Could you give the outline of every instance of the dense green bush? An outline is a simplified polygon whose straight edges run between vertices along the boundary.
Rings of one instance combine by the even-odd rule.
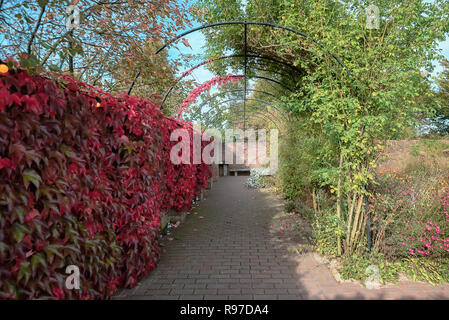
[[[376,254],[369,255],[365,254],[355,254],[344,258],[340,261],[342,267],[338,269],[343,279],[352,279],[364,281],[369,277],[369,273],[367,272],[367,268],[372,265],[378,266],[379,270],[380,279],[382,283],[396,283],[399,277],[399,273],[402,269],[401,263],[392,263],[384,259],[382,255]]]
[[[325,154],[332,141],[326,140],[324,136],[319,134],[309,135],[305,134],[304,123],[298,119],[297,121],[286,124],[286,130],[288,133],[281,142],[279,156],[279,168],[277,176],[277,183],[285,198],[292,199],[305,194],[310,194],[313,188],[321,188],[329,185],[331,177],[329,171],[323,170],[328,164],[337,161]]]

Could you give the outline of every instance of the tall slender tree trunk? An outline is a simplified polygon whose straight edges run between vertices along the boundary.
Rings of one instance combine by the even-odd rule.
[[[362,224],[360,220],[364,221],[363,220],[363,215],[361,214],[363,201],[363,195],[359,194],[356,201],[354,202],[357,202],[355,209],[355,215],[352,227],[352,231],[351,231],[349,248],[351,252],[355,249],[354,246],[357,246],[356,239],[360,232],[360,228]]]
[[[343,163],[343,154],[344,153],[340,152],[339,167],[339,171],[337,187],[337,216],[340,221],[341,221],[341,170]],[[341,241],[341,237],[340,232],[338,232],[337,237],[337,254],[340,256],[342,253]]]

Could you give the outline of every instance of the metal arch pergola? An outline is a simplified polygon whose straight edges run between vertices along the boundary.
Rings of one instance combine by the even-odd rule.
[[[247,58],[260,59],[274,62],[278,64],[286,66],[298,73],[302,71],[294,66],[290,64],[285,62],[268,56],[262,55],[251,54],[247,54]],[[202,66],[218,61],[225,59],[236,58],[242,58],[245,56],[242,54],[235,54],[233,55],[224,56],[217,58],[208,60],[200,63],[191,68],[190,71],[192,71]],[[182,79],[190,74],[189,72],[186,72],[176,79],[174,84],[168,89],[163,98],[163,102],[165,102],[168,96],[177,85]],[[132,88],[132,86],[128,92],[128,95]],[[270,71],[268,70],[259,70],[262,71]]]
[[[281,123],[283,119],[281,119],[275,114],[266,110],[267,109],[261,108],[253,108],[251,109],[246,109],[246,112],[249,112],[264,115],[271,117],[271,119],[276,121],[277,123],[281,124]],[[225,121],[230,118],[227,114],[223,118],[218,118],[218,114],[217,114],[212,117],[213,120],[209,123],[213,124],[217,124],[221,121]],[[232,114],[241,114],[245,111],[241,108],[237,107],[231,107],[227,108],[224,108],[224,110],[231,111],[232,109]]]
[[[254,118],[263,120],[267,120],[267,119],[262,116],[260,116],[252,114],[248,114],[248,120],[250,120]],[[232,126],[234,127],[238,125],[245,124],[245,123],[243,120],[235,121],[239,119],[235,118],[235,119],[231,119],[232,121]],[[282,133],[282,129],[274,122],[272,120],[268,119],[269,122],[273,124],[277,130]]]
[[[247,116],[256,118],[261,119],[265,121],[269,121],[279,130],[281,130],[279,126],[281,124],[266,114],[265,113],[257,112],[254,110],[246,110]],[[220,120],[223,122],[225,121],[229,122],[230,120],[232,124],[235,124],[235,120],[239,120],[241,121],[237,123],[239,124],[244,122],[243,121],[239,116],[232,116],[234,117],[225,118],[223,119],[219,119],[211,123],[212,124],[218,124]],[[244,113],[242,112],[244,111],[240,111],[236,112],[236,115]]]
[[[290,91],[291,92],[293,92],[293,89],[289,87],[277,80],[263,76],[255,75],[249,76],[241,75],[245,78],[244,79],[250,78],[248,79],[257,79],[269,81],[277,84],[283,88]],[[172,92],[173,88],[172,86],[165,94],[162,102],[161,109],[167,99],[169,94]],[[246,91],[244,88],[243,92],[247,92],[250,90],[246,88]],[[245,79],[245,83],[247,82]]]
[[[232,90],[221,91],[209,97],[212,99],[213,98],[215,98],[221,95],[236,92],[241,92],[244,90],[242,89],[230,89]],[[268,95],[278,101],[282,101],[281,100],[271,93],[263,90],[253,89],[247,89],[247,92],[252,92],[264,94]],[[205,102],[211,99],[206,99],[208,100],[203,101]]]
[[[253,110],[246,110],[247,114],[247,115],[256,116],[261,119],[262,117],[264,120],[268,120],[272,122],[278,129],[280,125],[279,120],[277,120],[267,114],[261,112],[257,112]],[[224,122],[229,122],[233,123],[237,120],[242,120],[240,116],[243,112],[243,110],[239,111],[238,111],[231,117],[226,118],[222,119],[215,119],[217,120],[211,123],[212,124],[216,124]]]
[[[219,22],[205,25],[199,27],[193,28],[180,34],[156,50],[154,54],[158,54],[167,47],[171,44],[184,37],[194,32],[218,26],[229,25],[244,25],[246,31],[248,25],[258,25],[271,27],[286,30],[290,32],[294,33],[303,37],[310,40],[319,46],[323,48],[323,47],[317,40],[305,33],[295,29],[277,24],[264,22],[244,21],[227,21],[223,22]],[[333,58],[345,69],[348,75],[351,75],[348,69],[335,54],[330,53]],[[140,76],[141,72],[139,71],[136,75],[134,80],[129,90],[129,92],[131,91],[136,79]],[[248,43],[245,41],[245,45]],[[248,54],[245,52],[245,56]]]
[[[261,115],[265,115],[266,117],[270,117],[270,120],[280,124],[282,123],[283,119],[279,118],[276,114],[270,112],[263,108],[254,108],[243,110],[242,106],[240,107],[230,107],[223,109],[227,111],[233,111],[231,112],[233,113],[231,114],[226,114],[221,117],[217,114],[207,118],[204,124],[207,126],[210,125],[215,125],[224,121],[232,117],[230,115],[235,114],[236,114],[240,115],[244,113],[248,114],[251,113],[257,113]]]
[[[157,54],[166,48],[171,44],[184,37],[191,33],[210,28],[218,26],[229,25],[243,25],[244,27],[244,94],[243,92],[244,109],[246,109],[247,93],[247,64],[248,60],[247,41],[247,29],[248,25],[258,25],[281,29],[288,31],[303,37],[310,40],[322,48],[324,48],[319,42],[312,37],[305,33],[295,29],[272,23],[247,21],[228,21],[209,24],[194,28],[182,33],[156,50],[154,54]],[[348,69],[335,54],[329,53],[335,60],[339,64],[345,69],[347,74],[350,75],[350,73]],[[136,81],[142,72],[140,70],[136,75],[127,93],[130,94]],[[244,116],[244,122],[245,120],[245,114]]]
[[[201,113],[203,108],[207,103],[209,103],[214,100],[216,100],[219,96],[235,92],[242,92],[245,90],[243,89],[233,89],[231,90],[230,90],[219,92],[211,96],[207,99],[203,101],[202,102],[198,107],[200,110]],[[261,90],[251,89],[247,89],[247,91],[265,94],[271,96],[278,101],[280,101],[276,96],[268,92]],[[278,110],[279,112],[283,112],[282,110]],[[228,102],[228,100],[227,100],[223,102]],[[264,101],[269,103],[268,101],[262,100]]]
[[[252,98],[248,98],[245,100],[250,101],[255,101],[266,105],[267,106],[271,107],[277,111],[278,111],[281,116],[285,119],[283,120],[288,120],[288,115],[283,111],[274,105],[264,100],[256,99]],[[217,106],[228,102],[239,101],[243,100],[243,97],[239,98],[229,99],[228,100],[217,102],[219,103],[214,104],[214,106]],[[208,115],[212,110],[208,110],[204,115]],[[244,104],[244,109],[246,108],[246,104]],[[226,108],[223,109],[226,110]]]
[[[209,24],[194,28],[182,33],[156,50],[154,54],[157,54],[166,48],[171,44],[187,35],[201,30],[218,26],[229,25],[244,25],[244,81],[245,81],[243,98],[244,104],[244,108],[246,108],[247,92],[247,62],[248,58],[247,45],[247,25],[258,25],[281,29],[291,32],[310,40],[321,48],[325,49],[317,40],[305,33],[295,29],[272,23],[262,22],[254,22],[244,20],[246,21],[228,21]],[[352,75],[349,70],[335,54],[329,53],[340,66],[344,68],[348,77]],[[366,228],[369,231],[370,220],[368,215],[369,209],[369,204],[368,195],[365,195],[365,199],[366,213],[368,217]],[[141,73],[140,70],[134,78],[128,91],[130,95],[135,83]],[[371,247],[371,243],[370,234],[368,231],[367,233],[368,250],[370,253]],[[243,119],[244,127],[246,124],[245,113]]]

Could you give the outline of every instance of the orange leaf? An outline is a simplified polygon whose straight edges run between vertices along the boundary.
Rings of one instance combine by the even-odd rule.
[[[183,38],[182,41],[185,46],[188,47],[192,48],[189,43],[187,39]]]

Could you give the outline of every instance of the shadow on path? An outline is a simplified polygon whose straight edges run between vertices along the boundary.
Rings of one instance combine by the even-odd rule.
[[[403,283],[393,287],[376,290],[369,290],[356,284],[340,284],[335,281],[328,268],[315,260],[312,253],[298,254],[290,248],[303,240],[286,237],[274,225],[275,217],[283,212],[284,208],[282,200],[270,193],[245,187],[244,183],[248,177],[221,177],[209,193],[207,199],[201,202],[199,207],[194,209],[183,224],[173,232],[171,242],[166,236],[162,242],[164,246],[158,266],[133,289],[121,290],[113,299],[249,299],[424,299],[449,299],[449,287],[433,287],[427,284]]]

